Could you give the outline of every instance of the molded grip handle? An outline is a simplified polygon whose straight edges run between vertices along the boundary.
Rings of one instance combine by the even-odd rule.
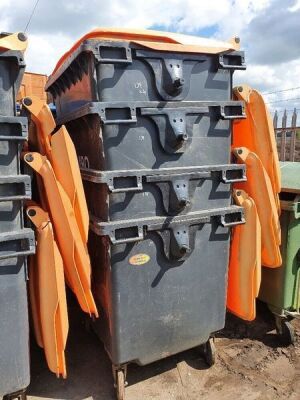
[[[136,227],[138,232],[138,234],[134,236],[130,237],[118,238],[116,238],[116,231],[114,231],[110,236],[109,234],[112,244],[120,244],[133,243],[138,241],[142,241],[144,238],[143,228],[141,227]]]
[[[7,250],[8,251],[2,251],[1,248],[1,243],[5,243],[9,240],[0,241],[0,260],[5,259],[23,256],[27,256],[33,254],[34,252],[34,245],[32,239],[29,237],[19,237],[19,238],[12,239],[8,241],[13,242],[20,242],[20,250],[11,251]]]
[[[245,223],[245,220],[242,214],[243,213],[237,212],[239,213],[234,213],[223,215],[220,216],[220,221],[222,226],[225,227],[231,227]],[[227,221],[226,219],[227,217]]]

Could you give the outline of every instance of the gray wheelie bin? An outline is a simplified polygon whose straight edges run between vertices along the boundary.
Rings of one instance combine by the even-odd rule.
[[[25,388],[29,385],[30,378],[29,357],[29,333],[27,295],[27,256],[34,252],[35,242],[32,230],[24,227],[23,212],[23,201],[31,198],[31,186],[30,177],[22,174],[20,162],[20,154],[24,141],[27,137],[27,118],[16,116],[16,95],[19,89],[25,65],[22,52],[0,50],[0,396],[6,399],[25,398]]]
[[[132,363],[144,365],[190,348],[204,345],[206,360],[211,365],[214,361],[214,347],[209,335],[224,327],[226,303],[227,271],[231,227],[244,222],[243,208],[232,205],[231,183],[245,180],[245,166],[231,164],[231,125],[233,119],[245,118],[243,102],[232,101],[232,74],[235,69],[245,69],[244,52],[228,51],[218,54],[166,51],[150,49],[133,41],[119,40],[85,39],[70,51],[50,77],[46,87],[53,96],[57,112],[57,123],[66,125],[75,146],[79,162],[90,215],[90,229],[88,246],[92,264],[92,288],[101,315],[93,326],[111,358],[118,399],[123,400],[127,364]]]

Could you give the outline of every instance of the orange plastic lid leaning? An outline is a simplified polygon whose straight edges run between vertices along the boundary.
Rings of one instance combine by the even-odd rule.
[[[259,92],[246,85],[242,85],[234,89],[234,94],[237,100],[245,101],[246,111],[246,119],[234,121],[233,128],[233,147],[246,147],[257,155],[261,161],[270,179],[276,203],[277,209],[280,210],[278,194],[281,189],[281,181],[279,161],[274,130],[272,120],[263,98]]]
[[[270,179],[260,159],[255,153],[244,147],[240,147],[233,150],[238,162],[246,165],[247,182],[235,183],[235,188],[245,190],[254,201],[256,206],[261,226],[262,252],[262,265],[272,268],[275,268],[281,266],[282,260],[279,247],[281,242],[281,231],[278,213]]]
[[[257,209],[254,201],[247,193],[242,190],[235,190],[233,195],[237,205],[244,207],[246,224],[235,226],[232,235],[228,276],[227,303],[227,307],[230,312],[247,321],[252,321],[256,315],[256,297],[258,296],[261,280],[261,227],[257,212]]]

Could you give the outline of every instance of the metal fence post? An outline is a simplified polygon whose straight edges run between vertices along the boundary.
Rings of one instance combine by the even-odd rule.
[[[297,133],[296,129],[297,123],[297,115],[296,108],[294,108],[291,124],[291,132],[290,147],[289,160],[291,161],[295,161],[295,157],[296,141],[296,137]]]
[[[287,112],[285,109],[282,119],[282,124],[281,139],[280,156],[280,160],[282,161],[286,161],[286,134],[287,116]]]

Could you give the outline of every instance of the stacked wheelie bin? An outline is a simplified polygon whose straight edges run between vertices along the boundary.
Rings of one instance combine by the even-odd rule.
[[[295,339],[294,329],[289,320],[300,316],[300,178],[300,163],[296,162],[281,162],[282,190],[280,194],[281,215],[280,220],[282,236],[281,248],[282,260],[282,266],[273,270],[262,268],[262,280],[259,298],[268,304],[275,317],[276,329],[283,343],[286,345],[293,343]]]
[[[214,348],[210,335],[224,326],[226,302],[227,272],[231,227],[244,222],[243,208],[233,204],[231,183],[245,181],[245,165],[231,164],[231,126],[234,119],[244,118],[244,106],[242,101],[232,101],[232,76],[235,69],[245,69],[244,54],[238,50],[238,41],[230,43],[203,42],[198,38],[148,31],[125,31],[105,29],[93,31],[78,41],[60,61],[48,81],[46,88],[53,97],[56,107],[58,125],[65,124],[75,146],[80,166],[90,216],[89,249],[92,265],[92,288],[99,312],[99,318],[94,320],[93,327],[101,339],[112,361],[118,399],[123,399],[127,364],[133,362],[144,365],[184,350],[202,345],[208,363],[213,364]]]
[[[34,252],[34,238],[32,230],[24,226],[23,213],[23,202],[31,197],[30,177],[21,173],[20,157],[23,144],[27,137],[27,118],[16,115],[16,96],[20,86],[25,67],[24,56],[27,40],[23,33],[13,34],[0,34],[0,318],[1,322],[0,335],[0,398],[5,397],[6,399],[23,398],[30,379],[29,360],[29,332],[26,281],[27,277],[27,268],[26,257]]]

